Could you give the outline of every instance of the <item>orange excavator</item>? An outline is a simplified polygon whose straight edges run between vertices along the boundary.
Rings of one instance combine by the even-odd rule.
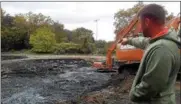
[[[128,37],[131,32],[134,37],[137,36],[138,36],[139,33],[141,33],[141,25],[138,19],[137,14],[131,21],[129,24],[119,31],[116,37],[116,39],[109,49],[108,49],[106,58],[106,62],[94,62],[93,65],[97,70],[98,71],[108,72],[117,71],[117,69],[119,69],[118,72],[122,67],[117,68],[117,67],[115,68],[113,64],[112,54],[115,49],[116,49],[116,57],[120,66],[125,65],[123,64],[130,65],[134,63],[138,63],[137,66],[138,68],[139,63],[142,58],[144,50],[137,48],[133,46],[129,47],[129,48],[125,46],[121,45],[121,40],[125,37]],[[166,27],[175,29],[175,31],[180,31],[180,16],[177,16],[166,23]],[[120,47],[121,46],[121,49]]]

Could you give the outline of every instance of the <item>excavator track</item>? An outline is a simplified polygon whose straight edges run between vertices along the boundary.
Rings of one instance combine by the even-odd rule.
[[[126,64],[120,65],[120,67],[118,69],[118,73],[121,73],[119,74],[124,73],[125,74],[126,73],[130,75],[135,75],[139,67],[140,63],[132,63],[130,64]]]

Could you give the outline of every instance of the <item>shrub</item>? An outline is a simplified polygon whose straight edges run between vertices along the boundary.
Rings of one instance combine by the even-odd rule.
[[[80,45],[72,43],[58,43],[60,44],[56,44],[54,48],[54,53],[57,54],[66,54],[64,53],[71,54],[80,53]]]
[[[13,28],[9,28],[9,29],[4,30],[2,34],[1,35],[1,47],[2,51],[8,51],[12,49],[16,50],[20,50],[24,48],[25,48],[25,44],[26,36],[27,34],[23,31],[21,31],[15,28],[11,29]]]
[[[31,33],[30,39],[30,43],[33,47],[32,50],[33,52],[42,53],[48,53],[53,52],[54,48],[55,43],[56,45],[55,36],[53,32],[52,32],[50,28],[46,27],[40,27],[42,28],[38,28],[32,35]]]

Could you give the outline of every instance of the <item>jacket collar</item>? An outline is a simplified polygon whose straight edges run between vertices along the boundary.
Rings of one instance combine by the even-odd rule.
[[[170,29],[166,28],[164,29],[154,37],[152,39],[151,37],[150,43],[152,43],[158,40],[163,38],[168,35],[169,31],[169,30]]]

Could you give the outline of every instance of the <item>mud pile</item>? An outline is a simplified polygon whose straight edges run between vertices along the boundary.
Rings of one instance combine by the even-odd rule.
[[[62,59],[60,60],[56,59],[42,60],[38,59],[40,60],[33,60],[19,61],[8,63],[2,63],[2,70],[1,75],[2,73],[1,88],[1,99],[2,104],[54,104],[58,102],[67,101],[65,100],[72,101],[73,101],[79,97],[89,92],[95,91],[99,90],[108,86],[110,82],[109,81],[111,77],[112,73],[101,73],[95,72],[95,70],[89,66],[89,65],[86,61],[79,59]]]

